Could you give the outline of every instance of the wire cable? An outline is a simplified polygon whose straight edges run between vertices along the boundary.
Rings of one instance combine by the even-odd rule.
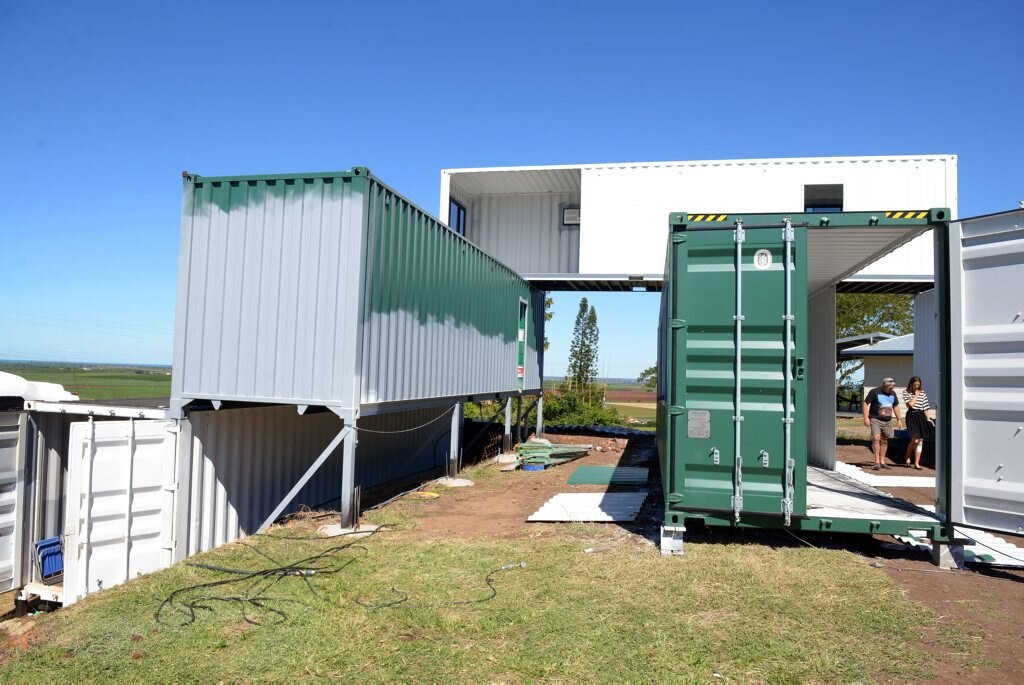
[[[526,568],[526,561],[512,564],[508,564],[492,570],[483,578],[490,591],[488,595],[480,598],[431,603],[408,603],[409,594],[393,586],[389,592],[399,595],[398,599],[392,601],[368,602],[361,597],[355,597],[355,603],[371,611],[402,606],[402,608],[431,608],[443,606],[460,606],[484,603],[493,600],[497,595],[497,589],[494,583],[494,574],[518,568]]]
[[[384,435],[399,434],[413,432],[420,430],[429,426],[443,418],[454,411],[454,405],[448,409],[437,417],[419,426],[413,428],[388,431],[375,430],[356,426],[352,426],[353,430],[361,432]]]

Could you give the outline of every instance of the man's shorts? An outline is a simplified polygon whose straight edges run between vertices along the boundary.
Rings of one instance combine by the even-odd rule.
[[[870,428],[872,437],[883,435],[887,438],[894,438],[894,427],[892,419],[885,421],[873,418],[870,418]]]

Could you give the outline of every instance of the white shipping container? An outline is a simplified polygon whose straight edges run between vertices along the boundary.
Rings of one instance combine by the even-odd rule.
[[[442,170],[441,184],[441,217],[447,217],[453,199],[467,209],[467,238],[534,281],[543,274],[579,274],[605,277],[590,280],[609,281],[631,276],[660,277],[665,258],[665,239],[668,213],[676,211],[726,213],[803,212],[812,201],[809,187],[840,186],[842,211],[886,211],[946,207],[957,217],[957,159],[955,155],[921,155],[911,156],[765,159]],[[933,239],[925,234],[906,244],[876,255],[877,260],[858,274],[866,279],[882,276],[928,280],[933,278]],[[570,224],[563,212],[579,207],[579,225]]]

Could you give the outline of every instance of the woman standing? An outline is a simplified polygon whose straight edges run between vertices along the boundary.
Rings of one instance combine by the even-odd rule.
[[[905,456],[905,464],[911,466],[911,455],[913,451],[913,469],[921,470],[920,462],[923,450],[923,440],[929,429],[929,421],[925,412],[930,408],[928,398],[922,387],[921,379],[917,376],[912,376],[902,396],[903,402],[907,408],[906,423],[910,438]]]

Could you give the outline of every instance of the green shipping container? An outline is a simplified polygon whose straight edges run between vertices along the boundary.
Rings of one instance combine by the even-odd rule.
[[[658,445],[664,490],[665,514],[662,543],[665,553],[681,551],[685,520],[698,519],[713,525],[882,533],[924,530],[940,541],[946,533],[935,519],[901,512],[867,496],[828,470],[808,463],[808,388],[811,383],[828,384],[817,396],[833,397],[835,373],[810,377],[809,340],[809,254],[827,255],[831,245],[848,244],[867,252],[888,240],[890,245],[931,226],[948,227],[948,210],[912,212],[769,215],[672,214],[659,325]],[[842,254],[827,260],[836,273],[830,285],[820,265],[812,271],[817,289],[831,288],[846,275]],[[818,369],[831,369],[834,362],[834,323],[830,318],[825,331],[817,331],[819,355],[833,355]],[[822,420],[835,420],[832,406],[816,409]],[[808,251],[812,241],[820,251]]]

